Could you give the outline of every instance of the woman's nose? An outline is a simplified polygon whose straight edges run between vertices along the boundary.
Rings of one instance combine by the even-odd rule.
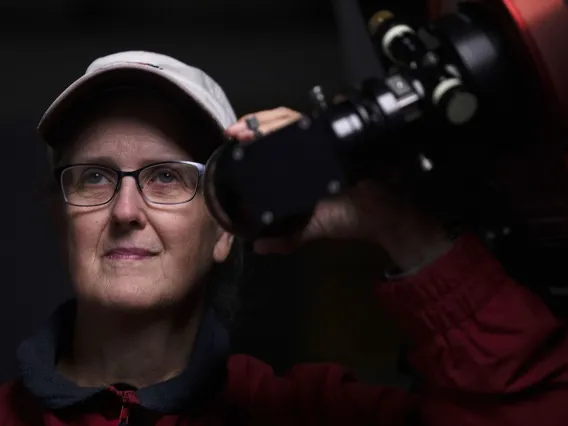
[[[137,186],[135,179],[132,177],[124,177],[112,205],[112,218],[115,223],[122,225],[127,225],[131,226],[135,224],[142,228],[146,223],[144,210],[146,206],[145,202]]]

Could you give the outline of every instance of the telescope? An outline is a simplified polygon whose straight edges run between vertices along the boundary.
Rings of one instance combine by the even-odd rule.
[[[248,143],[230,141],[219,148],[209,160],[204,177],[204,193],[209,210],[222,227],[240,237],[251,240],[292,234],[306,224],[317,202],[341,193],[363,179],[379,179],[394,170],[403,171],[402,179],[426,207],[431,206],[451,220],[463,221],[493,236],[506,236],[516,229],[522,229],[543,247],[563,248],[568,240],[568,173],[566,168],[568,133],[568,4],[562,0],[479,0],[459,3],[450,13],[443,13],[430,1],[432,15],[423,26],[413,27],[405,19],[387,11],[378,11],[368,22],[368,32],[376,57],[385,69],[384,75],[373,76],[329,99],[322,88],[316,86],[311,93],[315,108],[295,123]]]

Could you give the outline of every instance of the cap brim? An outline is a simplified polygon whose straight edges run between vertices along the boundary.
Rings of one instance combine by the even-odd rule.
[[[189,117],[200,120],[200,124],[205,125],[220,136],[219,141],[211,148],[211,152],[221,143],[224,127],[214,116],[198,97],[198,87],[194,92],[188,86],[177,82],[177,78],[166,71],[145,64],[123,63],[104,68],[85,75],[76,81],[70,86],[55,100],[44,114],[38,125],[39,134],[48,145],[55,148],[58,141],[53,136],[59,126],[64,126],[66,118],[71,116],[76,106],[92,97],[109,90],[118,89],[122,87],[139,87],[145,89],[157,90],[169,99],[173,100],[182,108],[187,111]]]

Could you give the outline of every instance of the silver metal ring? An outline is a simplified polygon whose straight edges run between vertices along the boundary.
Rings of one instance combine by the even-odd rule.
[[[248,129],[254,132],[254,134],[255,138],[259,138],[263,136],[262,132],[258,129],[260,125],[258,120],[255,115],[247,117],[245,121]]]
[[[259,128],[260,125],[258,120],[255,115],[247,117],[245,121],[248,128],[249,129],[254,132],[257,132]]]

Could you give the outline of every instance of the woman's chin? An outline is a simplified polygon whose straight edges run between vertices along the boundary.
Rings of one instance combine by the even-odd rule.
[[[118,311],[142,311],[147,310],[149,311],[157,309],[170,307],[176,304],[182,298],[178,295],[168,294],[168,292],[162,291],[155,287],[150,288],[129,286],[115,286],[103,292],[98,292],[87,297],[89,301],[107,309]]]

